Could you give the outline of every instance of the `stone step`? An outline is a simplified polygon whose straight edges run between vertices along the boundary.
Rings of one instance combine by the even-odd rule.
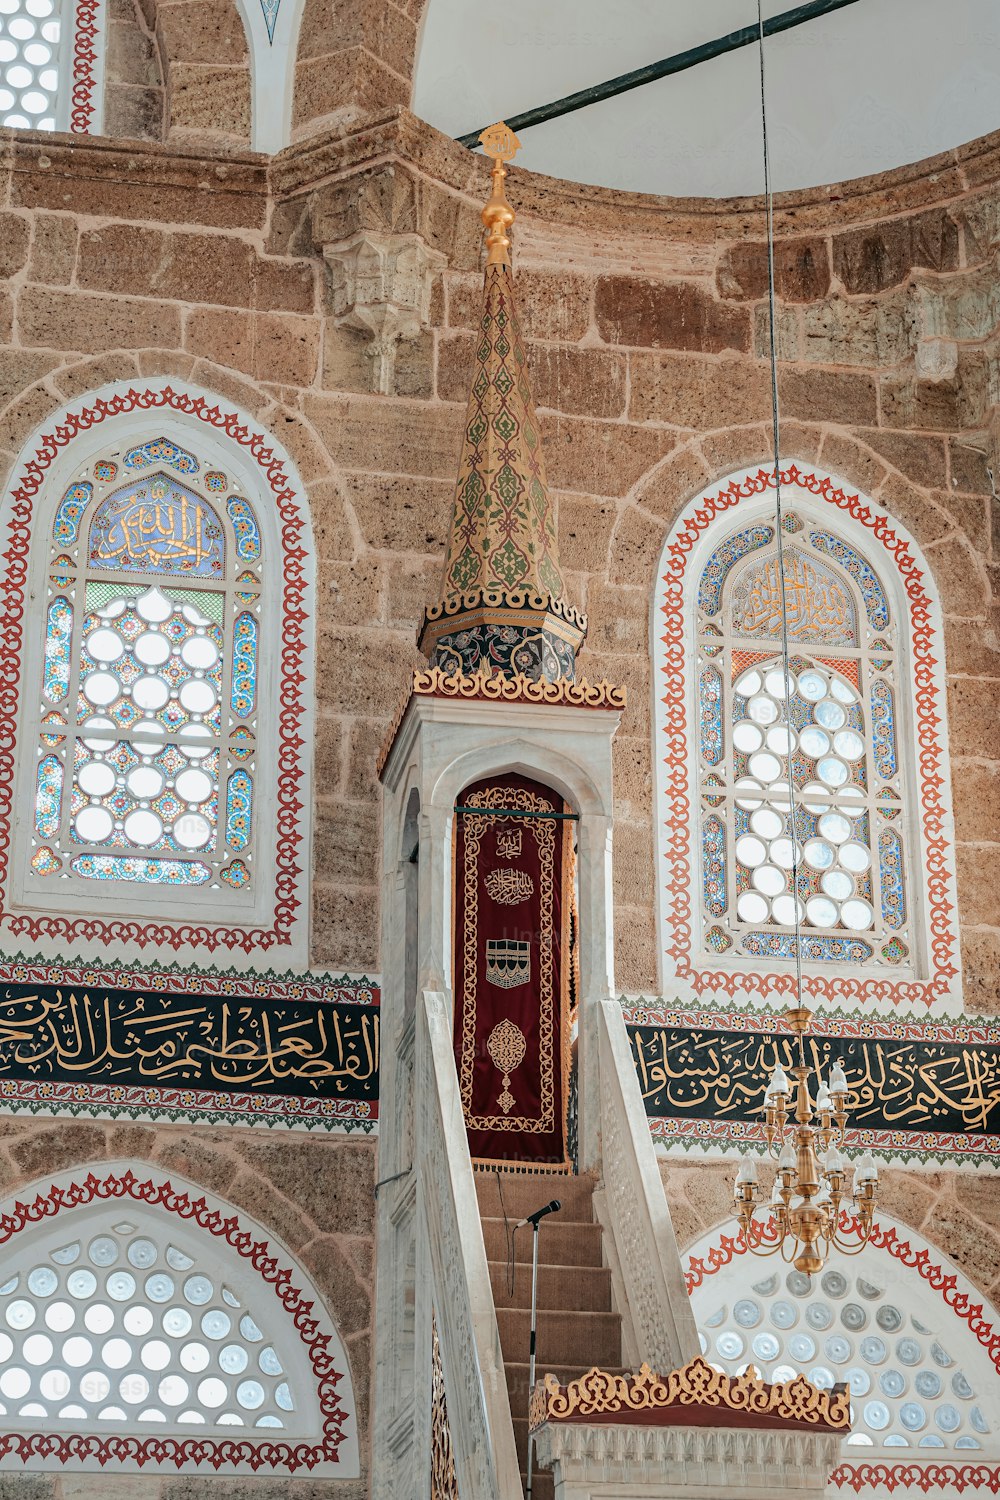
[[[545,1221],[540,1233],[557,1217],[588,1223],[593,1220],[592,1199],[596,1178],[584,1175],[500,1172],[499,1177],[492,1171],[478,1171],[474,1174],[481,1215],[489,1217],[503,1217],[504,1209],[509,1220],[515,1222],[555,1199],[561,1203],[560,1213]]]
[[[542,1311],[538,1315],[537,1364],[539,1368],[555,1365],[577,1365],[581,1371],[595,1365],[619,1364],[621,1357],[621,1320],[615,1312]],[[531,1315],[526,1308],[497,1308],[497,1319],[504,1361],[528,1360]]]
[[[539,1309],[559,1308],[568,1311],[611,1312],[611,1273],[609,1268],[594,1266],[567,1266],[539,1263],[537,1305]],[[530,1308],[531,1292],[531,1263],[515,1261],[514,1287],[510,1289],[507,1262],[489,1261],[489,1268],[496,1308]]]
[[[600,1267],[602,1263],[602,1233],[600,1224],[567,1220],[554,1215],[542,1222],[539,1233],[539,1264]],[[502,1218],[484,1217],[482,1222],[488,1260],[504,1263],[508,1256],[508,1244],[505,1223]],[[521,1229],[513,1236],[516,1262],[532,1262],[532,1237],[531,1229]]]

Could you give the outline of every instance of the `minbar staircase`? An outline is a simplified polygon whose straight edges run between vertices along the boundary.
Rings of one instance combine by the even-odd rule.
[[[563,1383],[595,1366],[621,1373],[621,1318],[612,1310],[610,1272],[603,1264],[602,1232],[593,1212],[594,1181],[591,1177],[500,1172],[476,1171],[476,1183],[522,1479],[526,1474],[532,1235],[530,1227],[519,1229],[514,1237],[515,1260],[514,1289],[510,1292],[508,1259],[509,1227],[555,1198],[561,1202],[561,1211],[542,1220],[539,1231],[538,1322],[536,1380],[551,1372]],[[552,1476],[535,1468],[532,1500],[552,1500]]]

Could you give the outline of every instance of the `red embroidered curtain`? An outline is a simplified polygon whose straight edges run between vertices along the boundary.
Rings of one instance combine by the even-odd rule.
[[[504,774],[469,785],[459,798],[459,806],[473,810],[456,813],[455,868],[455,1047],[461,1095],[473,1160],[481,1162],[519,1162],[567,1167],[566,1114],[570,1055],[568,1015],[569,938],[572,831],[568,821],[526,814],[563,813],[562,798],[541,784],[516,774]]]

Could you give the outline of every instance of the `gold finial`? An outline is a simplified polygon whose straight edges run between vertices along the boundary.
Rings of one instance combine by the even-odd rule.
[[[514,158],[521,144],[512,130],[502,121],[484,129],[479,138],[485,150],[493,159],[491,197],[483,209],[481,217],[486,228],[487,264],[510,265],[510,239],[506,231],[514,223],[515,213],[505,198],[504,181],[507,174],[504,163]]]

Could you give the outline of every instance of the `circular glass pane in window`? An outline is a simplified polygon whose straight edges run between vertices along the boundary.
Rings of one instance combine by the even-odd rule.
[[[68,1338],[63,1345],[62,1358],[64,1362],[74,1368],[78,1368],[88,1363],[92,1356],[92,1346],[90,1340],[78,1335]]]
[[[838,703],[828,699],[816,705],[813,712],[816,720],[824,729],[834,732],[842,728],[846,722],[846,714],[844,708]]]
[[[736,840],[735,850],[737,859],[748,868],[752,868],[763,862],[767,852],[764,843],[758,838],[752,835],[744,835]]]
[[[871,864],[871,857],[868,850],[861,844],[855,841],[851,841],[843,844],[840,849],[838,859],[843,868],[855,874],[865,872]]]
[[[775,725],[766,731],[766,740],[767,748],[772,752],[780,756],[786,756],[794,746],[794,738],[785,725]]]
[[[119,1271],[111,1274],[107,1279],[107,1292],[115,1301],[126,1301],[135,1294],[136,1284],[134,1277],[126,1271]]]
[[[169,1300],[174,1295],[174,1281],[167,1273],[160,1272],[147,1277],[145,1284],[146,1295],[154,1302],[161,1303]]]
[[[740,695],[748,697],[760,691],[761,685],[761,676],[755,669],[742,674],[736,684],[736,690]]]
[[[158,677],[150,676],[145,676],[138,679],[133,685],[132,694],[134,703],[146,712],[154,712],[160,710],[167,703],[169,696],[169,690],[167,684]]]
[[[111,1307],[105,1303],[92,1303],[87,1308],[84,1314],[84,1324],[91,1333],[98,1334],[107,1333],[114,1325],[115,1315]]]
[[[213,641],[204,636],[195,636],[188,639],[181,648],[181,658],[190,669],[205,671],[211,670],[219,659],[219,651]]]
[[[776,699],[784,700],[786,695],[795,691],[795,680],[791,674],[787,675],[780,669],[775,668],[768,671],[763,682],[766,692]]]
[[[777,721],[779,714],[778,706],[771,698],[764,696],[758,696],[751,699],[748,705],[748,715],[756,724],[769,725]]]
[[[821,1285],[825,1293],[834,1298],[839,1298],[845,1295],[848,1289],[848,1281],[841,1271],[829,1270],[822,1276]]]
[[[783,831],[784,825],[783,819],[772,808],[761,808],[751,814],[750,821],[750,828],[760,837],[768,840],[777,836]]]
[[[822,876],[820,882],[820,887],[824,894],[837,901],[843,901],[851,895],[854,887],[853,879],[842,870],[830,870]]]
[[[880,1364],[884,1362],[887,1354],[886,1346],[883,1340],[875,1335],[868,1335],[861,1341],[860,1352],[863,1359],[870,1364]]]
[[[770,1318],[775,1327],[785,1330],[794,1326],[798,1320],[798,1311],[792,1303],[784,1300],[779,1300],[773,1304],[770,1310]]]
[[[827,691],[827,686],[825,676],[812,668],[801,673],[798,679],[798,690],[802,697],[811,702],[816,702],[824,697]]]
[[[160,632],[148,631],[139,636],[135,643],[134,650],[136,656],[142,665],[149,667],[158,667],[166,663],[171,653],[170,641]]]
[[[80,1269],[71,1273],[67,1279],[67,1289],[71,1296],[79,1299],[92,1297],[96,1290],[97,1284],[96,1278],[90,1270]]]
[[[92,797],[104,797],[114,789],[116,777],[113,768],[103,761],[91,761],[81,766],[77,773],[77,782],[82,791]]]
[[[938,1407],[935,1412],[935,1421],[941,1431],[949,1433],[956,1431],[961,1425],[962,1419],[958,1410],[949,1403]]]
[[[868,1321],[868,1313],[859,1303],[848,1303],[841,1309],[841,1320],[845,1328],[852,1332],[858,1332],[866,1326]]]
[[[796,860],[801,861],[803,852],[801,845],[794,849],[790,838],[782,837],[772,841],[769,852],[771,860],[781,868],[787,870],[791,870]]]
[[[208,1278],[200,1275],[195,1275],[188,1278],[184,1284],[184,1294],[187,1300],[195,1305],[202,1305],[211,1299],[213,1290],[212,1285]]]
[[[845,729],[836,733],[834,737],[834,748],[837,754],[852,762],[860,760],[864,753],[864,741],[858,733],[851,729]]]
[[[141,618],[150,623],[163,623],[173,612],[174,606],[158,588],[154,587],[134,601],[134,608]]]
[[[792,1336],[789,1341],[789,1352],[794,1359],[803,1363],[807,1362],[814,1358],[816,1353],[816,1342],[809,1334],[799,1333]]]
[[[174,836],[178,844],[184,849],[200,849],[209,841],[212,831],[210,823],[202,815],[194,813],[184,813],[176,820],[173,827]]]
[[[219,1353],[219,1364],[222,1370],[229,1374],[240,1374],[247,1368],[248,1360],[247,1351],[238,1345],[232,1344],[224,1347]]]
[[[263,1403],[265,1395],[264,1390],[260,1383],[254,1380],[247,1380],[240,1383],[236,1393],[238,1403],[246,1409],[253,1410],[258,1408]]]
[[[45,1334],[30,1334],[21,1347],[23,1356],[28,1363],[35,1365],[45,1364],[52,1358],[53,1346],[51,1341]]]
[[[149,755],[158,753],[161,748],[166,737],[166,731],[164,726],[149,720],[142,720],[136,729],[133,738],[133,746],[140,754]]]
[[[871,1382],[867,1373],[859,1367],[852,1367],[846,1371],[846,1378],[850,1392],[853,1397],[859,1397],[867,1394],[871,1387]]]
[[[741,920],[752,923],[766,921],[768,914],[768,903],[762,896],[755,892],[749,891],[741,894],[738,899],[737,906],[737,913]]]
[[[850,822],[841,812],[825,812],[819,821],[818,831],[824,838],[835,844],[840,845],[850,836],[852,826]]]
[[[122,1369],[129,1363],[132,1357],[132,1347],[128,1340],[121,1338],[112,1338],[105,1342],[101,1352],[101,1356],[105,1364],[112,1369]]]
[[[102,807],[86,806],[76,817],[74,827],[77,840],[82,843],[99,843],[108,838],[112,831],[113,821],[110,813]]]
[[[131,795],[140,800],[146,800],[151,799],[159,795],[163,788],[164,780],[163,774],[156,767],[141,765],[132,769],[126,779],[126,786]]]
[[[764,799],[763,789],[757,781],[744,777],[737,780],[735,784],[736,802],[739,807],[750,810],[760,807]]]
[[[804,859],[809,866],[817,870],[827,870],[835,863],[836,855],[833,846],[821,839],[809,839],[804,846]]]
[[[791,894],[783,894],[775,898],[772,904],[772,913],[775,921],[784,926],[793,926],[797,919],[801,923],[804,913],[801,901],[794,902]]]
[[[844,762],[833,756],[825,756],[817,763],[817,772],[821,781],[831,788],[838,788],[844,785],[848,779],[850,774],[847,766]]]
[[[786,887],[786,878],[783,872],[773,865],[765,864],[754,869],[751,879],[753,886],[763,894],[772,897],[784,891]]]
[[[191,1373],[199,1373],[208,1367],[211,1355],[205,1345],[193,1341],[182,1348],[180,1356],[180,1361],[185,1370]]]
[[[50,1368],[41,1375],[39,1382],[40,1394],[49,1401],[62,1401],[69,1395],[72,1388],[72,1382],[69,1375],[64,1370]]]
[[[912,1366],[919,1364],[922,1358],[922,1349],[918,1341],[912,1338],[906,1337],[897,1341],[896,1350],[897,1356],[903,1365]]]
[[[210,796],[213,789],[212,780],[205,772],[195,768],[188,768],[181,772],[175,779],[175,790],[178,797],[189,804],[200,804]]]
[[[748,721],[742,721],[733,728],[733,745],[739,751],[749,754],[759,749],[763,743],[764,738],[762,730],[756,725]]]
[[[57,1289],[58,1279],[50,1267],[37,1267],[28,1275],[28,1289],[37,1296],[48,1296]]]
[[[110,628],[104,627],[92,631],[85,639],[85,649],[93,660],[105,664],[117,661],[122,655],[125,649],[125,644],[118,632]]]
[[[874,1400],[868,1402],[864,1407],[863,1414],[865,1423],[874,1431],[882,1431],[888,1426],[890,1419],[890,1411],[883,1401]]]
[[[748,768],[752,776],[764,782],[774,781],[781,773],[781,762],[770,751],[762,750],[751,756],[748,764]]]
[[[829,1337],[825,1342],[825,1351],[828,1358],[838,1364],[844,1363],[852,1357],[853,1347],[850,1339],[838,1334]]]
[[[69,1303],[60,1300],[49,1304],[45,1310],[45,1322],[52,1331],[63,1333],[72,1327],[76,1317],[76,1313]]]
[[[833,697],[842,703],[849,704],[854,703],[857,699],[857,694],[848,684],[838,677],[832,677],[830,690]]]
[[[759,1305],[751,1299],[741,1299],[734,1304],[733,1311],[733,1318],[741,1328],[752,1328],[758,1325],[761,1320],[762,1314]]]
[[[195,679],[184,683],[180,689],[179,694],[180,703],[187,713],[205,714],[211,711],[217,700],[217,694],[211,683],[201,679]]]
[[[143,1337],[151,1330],[154,1320],[150,1309],[140,1306],[133,1306],[125,1310],[123,1317],[123,1323],[127,1332],[137,1337]]]
[[[879,1386],[883,1393],[890,1398],[898,1398],[906,1388],[906,1380],[902,1372],[896,1369],[890,1369],[883,1372],[879,1378]]]
[[[119,1248],[117,1242],[109,1236],[100,1236],[91,1242],[88,1248],[88,1257],[93,1264],[102,1267],[110,1266],[118,1260]]]
[[[90,1370],[80,1378],[80,1393],[87,1402],[99,1402],[105,1400],[110,1392],[110,1381],[104,1371]]]
[[[721,1357],[728,1360],[735,1360],[742,1356],[745,1346],[743,1338],[734,1331],[729,1330],[722,1333],[716,1338],[716,1348]]]
[[[915,1386],[917,1393],[925,1399],[932,1400],[936,1398],[941,1394],[942,1382],[940,1378],[934,1371],[925,1370],[919,1372],[915,1378]]]
[[[815,725],[807,725],[802,730],[799,737],[800,746],[804,754],[813,759],[817,759],[827,753],[830,748],[830,738],[822,729]]]
[[[163,1316],[162,1325],[165,1332],[172,1337],[183,1337],[189,1332],[192,1326],[192,1320],[190,1314],[184,1308],[170,1308]]]
[[[831,805],[828,789],[819,782],[813,781],[806,784],[803,790],[804,805],[808,811],[814,814],[822,814],[828,811]]]
[[[129,1245],[127,1253],[129,1262],[138,1269],[147,1269],[156,1262],[157,1254],[156,1246],[148,1239],[136,1239]]]
[[[974,1394],[973,1389],[963,1372],[957,1372],[952,1378],[952,1389],[954,1393],[962,1399],[971,1399]]]
[[[231,1321],[228,1315],[220,1309],[214,1307],[204,1314],[201,1320],[201,1330],[206,1337],[217,1340],[225,1337],[229,1334],[231,1327]]]
[[[101,715],[88,717],[83,726],[88,733],[83,742],[89,750],[97,751],[109,748],[115,738],[117,731],[112,721]]]
[[[159,1399],[167,1406],[179,1406],[187,1399],[189,1392],[188,1382],[180,1376],[173,1374],[165,1377],[159,1382],[158,1389]]]
[[[119,695],[120,687],[117,679],[109,673],[101,671],[96,671],[89,674],[86,678],[83,685],[83,692],[88,701],[98,707],[104,707],[114,702]]]
[[[198,760],[209,754],[213,747],[214,737],[210,729],[205,724],[190,724],[179,730],[178,739],[182,751],[189,759]]]
[[[841,909],[842,920],[845,927],[853,931],[865,931],[871,926],[874,920],[873,910],[869,904],[859,898],[853,898],[845,901]]]
[[[824,1331],[830,1327],[833,1322],[833,1312],[827,1304],[820,1302],[813,1302],[806,1307],[806,1321],[808,1326],[818,1331]]]
[[[768,1362],[772,1361],[778,1357],[781,1347],[779,1339],[769,1332],[762,1332],[754,1337],[752,1344],[753,1353],[761,1360]]]
[[[148,846],[156,842],[163,832],[163,826],[158,816],[150,810],[140,809],[129,815],[124,824],[124,832],[129,842],[135,845]]]
[[[927,1422],[927,1415],[923,1406],[919,1402],[911,1401],[903,1404],[900,1410],[900,1419],[905,1428],[910,1431],[918,1431],[923,1429]]]
[[[144,1367],[152,1371],[159,1371],[166,1368],[170,1362],[171,1354],[170,1347],[162,1340],[155,1339],[144,1344],[141,1350],[141,1360]]]

